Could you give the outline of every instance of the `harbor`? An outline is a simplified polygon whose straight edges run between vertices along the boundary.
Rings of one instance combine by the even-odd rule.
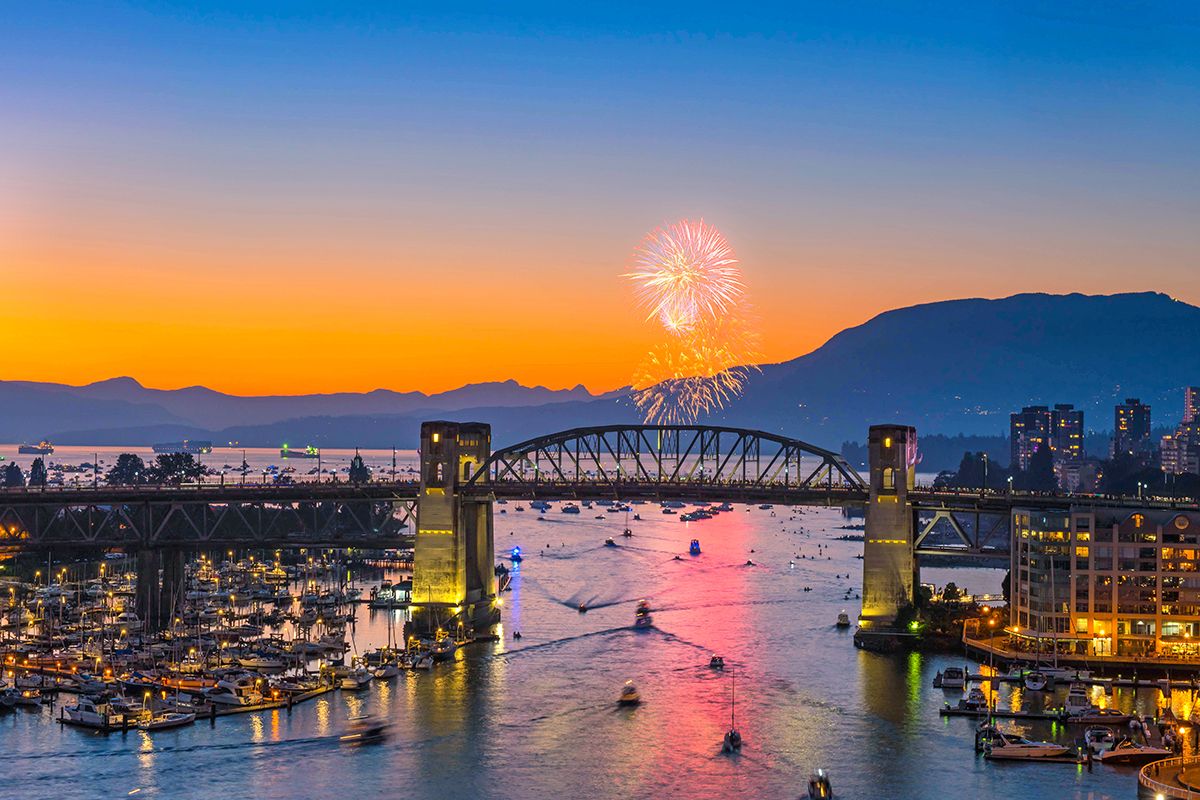
[[[9,681],[49,678],[46,702],[0,712],[6,762],[65,799],[91,796],[74,782],[75,764],[87,764],[107,793],[196,798],[254,790],[261,798],[322,797],[337,793],[350,769],[361,792],[386,792],[394,770],[418,772],[410,796],[431,798],[455,789],[428,767],[447,754],[481,764],[488,796],[514,798],[550,792],[569,773],[582,791],[606,795],[631,749],[672,754],[661,780],[704,768],[714,792],[695,787],[699,798],[735,784],[762,796],[798,795],[814,769],[824,770],[842,797],[877,797],[899,779],[902,796],[917,796],[920,769],[938,769],[946,785],[987,795],[1048,786],[1061,796],[1133,797],[1138,770],[1096,762],[1088,772],[1077,748],[1087,726],[1067,725],[1060,717],[1070,679],[1042,692],[1029,691],[1018,674],[993,674],[986,660],[918,653],[887,656],[856,650],[837,616],[855,603],[859,542],[842,540],[844,520],[835,509],[740,506],[685,523],[642,503],[630,514],[563,514],[553,502],[538,517],[509,504],[496,518],[497,562],[510,577],[497,638],[460,644],[449,657],[418,670],[398,660],[395,675],[345,683],[355,669],[396,644],[408,611],[369,608],[372,590],[405,585],[404,554],[280,553],[282,608],[246,577],[276,575],[275,554],[219,553],[189,564],[189,576],[219,580],[227,599],[192,594],[177,647],[158,645],[159,659],[117,667],[113,679],[210,658],[195,678],[214,680],[223,669],[296,693],[225,707],[193,705],[191,724],[158,730],[138,728],[135,716],[104,731],[59,722],[81,694],[67,682],[97,666],[51,661],[19,642],[21,629],[5,631]],[[982,685],[993,691],[996,724],[1004,733],[1067,748],[1075,754],[1015,767],[975,751],[975,733],[982,718],[941,714]],[[1152,681],[1129,686],[1092,675],[1089,699],[1133,717],[1161,719],[1168,708],[1185,726],[1196,696],[1176,678],[1168,695]],[[926,568],[923,579],[995,594],[1003,574],[993,570]],[[916,767],[910,780],[842,744],[881,738]],[[369,748],[347,745],[363,715],[387,723],[387,734]],[[740,748],[736,755],[720,755],[735,674]],[[104,569],[115,600],[130,595],[128,577],[115,559]],[[956,668],[964,671],[964,689],[934,688],[934,678]],[[607,743],[609,749],[580,765],[576,753],[580,741]],[[244,656],[249,664],[279,657],[285,669],[252,670],[230,662]],[[620,707],[616,697],[627,680],[636,684],[640,703]],[[153,700],[174,700],[175,689],[154,687],[150,715],[168,713]],[[305,784],[285,779],[294,758],[305,758]],[[306,593],[321,611],[301,629]],[[127,700],[146,701],[145,689],[121,682]],[[126,648],[103,642],[104,657],[127,657]],[[284,658],[325,640],[331,649]],[[628,780],[655,784],[654,774],[638,770]],[[257,624],[246,638],[218,633]],[[1190,735],[1180,745],[1185,756],[1196,751]]]

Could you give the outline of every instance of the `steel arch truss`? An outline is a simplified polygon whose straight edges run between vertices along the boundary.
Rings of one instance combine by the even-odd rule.
[[[913,512],[914,522],[914,550],[919,555],[965,555],[995,558],[1008,558],[1010,550],[1010,515],[970,509],[916,507]]]
[[[531,439],[493,453],[467,483],[473,487],[516,484],[533,488],[544,486],[609,489],[615,492],[626,485],[707,485],[746,489],[815,490],[825,488],[865,490],[867,484],[838,454],[801,441],[758,431],[712,426],[641,425],[618,425],[574,429]]]

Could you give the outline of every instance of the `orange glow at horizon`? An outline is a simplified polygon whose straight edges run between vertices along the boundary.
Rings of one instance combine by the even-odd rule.
[[[176,218],[151,222],[79,213],[75,226],[51,215],[33,221],[0,216],[0,268],[6,289],[4,319],[20,342],[0,355],[0,379],[84,383],[127,375],[154,389],[200,385],[237,395],[298,394],[387,389],[436,393],[471,383],[507,380],[559,389],[583,384],[595,393],[624,387],[657,333],[631,298],[626,280],[628,255],[645,225],[642,217],[559,237],[498,224],[446,244],[437,231],[408,230],[390,237],[346,223],[279,225],[251,236],[221,220],[187,226]],[[1127,256],[1118,250],[1084,254],[1093,273],[1085,286],[1067,269],[1048,275],[1034,259],[1016,264],[1013,253],[972,251],[971,270],[962,270],[964,247],[936,249],[882,239],[870,245],[845,238],[796,246],[770,226],[735,216],[724,228],[754,286],[763,364],[807,354],[839,331],[895,307],[958,297],[1005,296],[1026,288],[1044,291],[1121,291],[1145,289],[1155,275],[1115,270]]]

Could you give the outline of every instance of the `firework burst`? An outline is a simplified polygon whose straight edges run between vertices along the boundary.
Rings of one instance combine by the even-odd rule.
[[[689,331],[706,320],[716,320],[738,305],[745,293],[737,260],[730,245],[717,229],[700,221],[683,220],[672,225],[652,231],[635,251],[633,269],[627,276],[636,283],[639,303],[648,310],[647,319],[657,317],[670,332]]]

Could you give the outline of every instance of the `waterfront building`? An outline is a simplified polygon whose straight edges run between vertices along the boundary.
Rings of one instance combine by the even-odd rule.
[[[1127,398],[1124,403],[1116,405],[1114,411],[1114,432],[1109,456],[1115,458],[1121,456],[1146,456],[1152,452],[1151,437],[1151,406],[1142,403],[1139,398]]]
[[[1058,652],[1102,656],[1200,655],[1200,572],[1196,566],[1200,550],[1200,513],[1157,510],[1136,511],[1104,509],[1052,513],[1019,508],[1013,510],[1013,548],[1011,556],[1011,635],[1019,647],[1037,652]]]
[[[1029,406],[1010,415],[1010,440],[1011,454],[1010,467],[1015,470],[1027,471],[1034,454],[1042,447],[1049,447],[1052,453],[1056,473],[1061,487],[1071,490],[1073,477],[1078,475],[1078,467],[1083,458],[1084,411],[1075,409],[1072,404],[1057,404],[1052,408],[1045,406]]]

